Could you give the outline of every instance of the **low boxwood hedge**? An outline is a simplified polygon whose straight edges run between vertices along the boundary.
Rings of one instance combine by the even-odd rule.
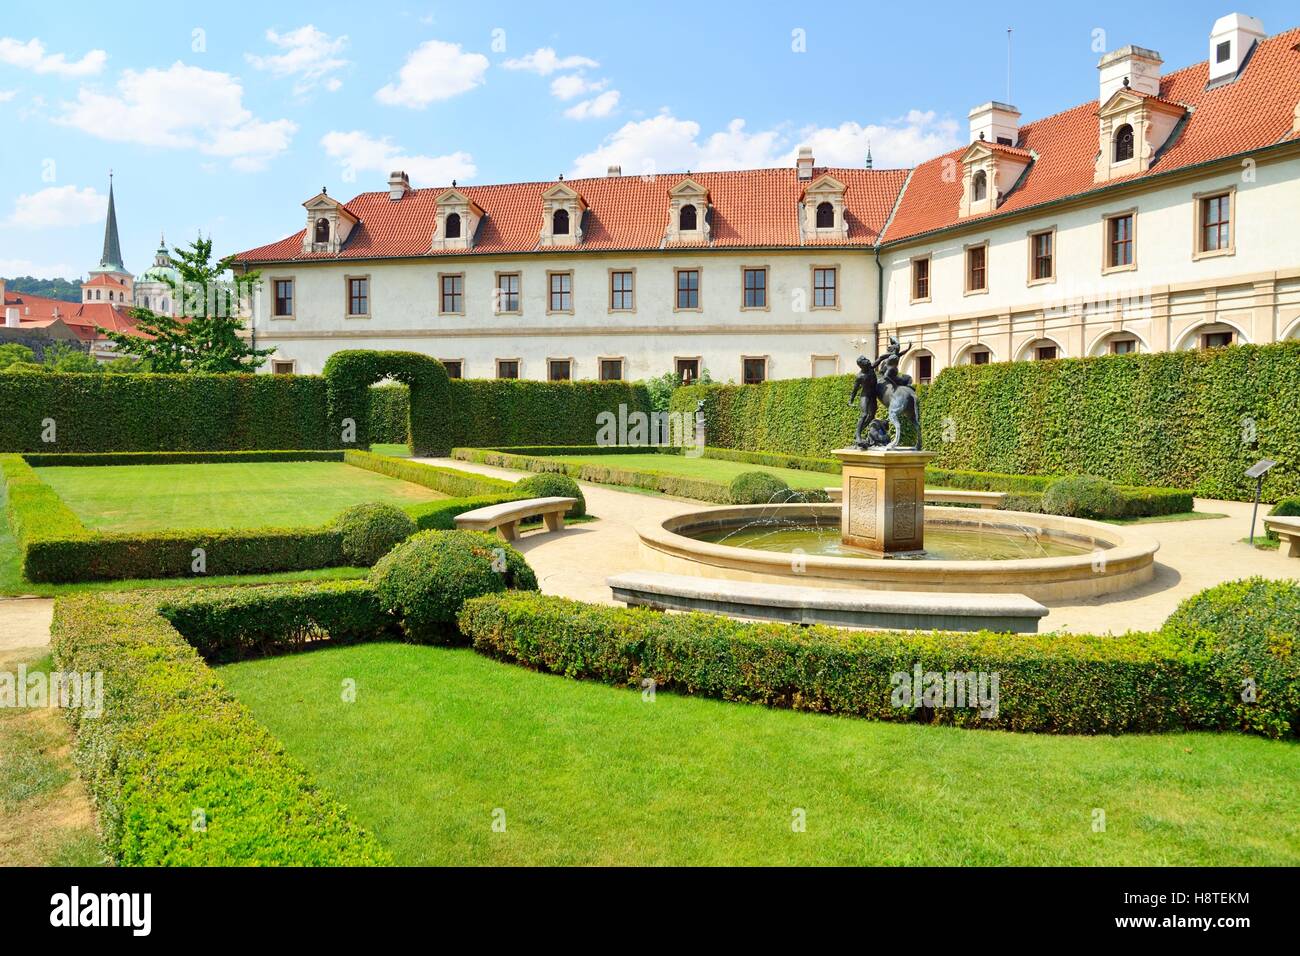
[[[521,496],[541,498],[546,497],[571,497],[576,499],[575,504],[566,512],[566,516],[573,518],[583,517],[587,514],[585,496],[577,482],[566,475],[550,472],[532,474],[515,483],[514,490]]]
[[[1051,486],[1066,476],[1023,475],[948,469],[929,467],[926,471],[927,484],[931,487],[1004,492],[1019,496],[1039,497]],[[1114,517],[1131,518],[1185,513],[1194,510],[1194,498],[1192,492],[1183,489],[1114,485],[1123,500],[1121,512]]]
[[[370,865],[391,863],[388,853],[350,817],[343,805],[320,791],[280,745],[227,690],[194,649],[159,612],[155,601],[139,593],[119,595],[82,595],[57,601],[52,626],[53,664],[59,671],[103,675],[104,705],[99,717],[74,708],[64,710],[75,731],[73,758],[94,799],[105,851],[116,864],[133,866],[332,865]],[[182,600],[173,593],[167,600],[177,606]]]
[[[344,461],[344,452],[340,450],[271,450],[267,451],[201,451],[73,453],[24,453],[21,457],[34,467],[66,466],[73,467],[111,465],[187,464],[200,463],[240,463],[310,461]]]
[[[706,696],[893,721],[923,720],[965,726],[1023,731],[1088,734],[1238,728],[1277,737],[1297,734],[1295,702],[1300,663],[1293,648],[1295,612],[1300,605],[1300,585],[1290,582],[1249,583],[1212,589],[1187,602],[1161,631],[1119,635],[871,632],[740,622],[708,614],[664,614],[650,610],[609,608],[543,595],[504,592],[467,601],[459,625],[479,651],[566,676],[633,686],[652,680],[658,687]],[[893,698],[899,675],[995,673],[999,675],[997,714],[982,714],[975,708],[898,706]],[[1239,651],[1242,604],[1256,609],[1249,622],[1272,621],[1270,634],[1292,636],[1258,639],[1250,655]],[[1245,679],[1254,678],[1259,692],[1243,717],[1239,694]],[[1277,589],[1287,596],[1270,604],[1258,594]],[[1182,622],[1190,616],[1200,623],[1195,630]]]
[[[724,504],[730,502],[729,487],[724,483],[688,477],[677,474],[640,469],[619,468],[616,464],[605,465],[592,463],[580,464],[560,461],[552,457],[541,457],[487,449],[467,448],[454,448],[451,457],[460,460],[539,473],[552,472],[594,483],[643,488],[671,495]],[[555,454],[583,454],[587,452],[571,450],[567,452],[554,451]],[[623,447],[622,453],[646,450]]]
[[[1300,497],[1290,497],[1279,500],[1268,512],[1269,516],[1300,517]],[[1276,531],[1266,531],[1266,537],[1271,540],[1276,541],[1280,540]]]

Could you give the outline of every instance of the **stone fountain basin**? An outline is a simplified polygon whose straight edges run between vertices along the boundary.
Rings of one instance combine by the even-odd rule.
[[[649,569],[718,579],[890,590],[989,593],[1019,593],[1042,602],[1063,601],[1119,592],[1141,584],[1153,578],[1158,541],[1130,528],[1081,519],[1031,513],[928,506],[924,510],[926,529],[1023,533],[1026,528],[1088,549],[1077,555],[999,560],[906,560],[766,551],[701,541],[690,535],[740,527],[759,520],[778,518],[799,523],[839,525],[841,504],[824,504],[754,505],[723,507],[680,514],[666,520],[644,522],[637,526],[643,560]]]

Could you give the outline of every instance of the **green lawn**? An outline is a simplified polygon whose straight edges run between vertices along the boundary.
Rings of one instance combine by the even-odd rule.
[[[557,461],[576,464],[591,464],[635,470],[666,472],[728,484],[739,474],[755,471],[766,471],[781,476],[791,488],[824,488],[838,485],[840,480],[838,475],[819,472],[780,468],[726,460],[651,453],[629,453],[613,455],[568,455],[544,456]]]
[[[1296,745],[1234,735],[1199,734],[1089,738],[1051,737],[869,722],[664,694],[647,703],[640,692],[544,675],[462,650],[374,643],[241,663],[218,670],[229,687],[403,864],[1071,864],[1300,865],[1300,752]],[[355,680],[355,703],[340,700],[344,679]],[[493,832],[494,811],[505,811],[506,832]],[[792,832],[796,809],[806,814],[806,832]],[[1096,809],[1105,811],[1105,832],[1093,832]]]
[[[51,486],[89,529],[122,531],[179,529],[192,527],[227,528],[316,526],[322,524],[353,504],[382,500],[399,505],[447,497],[424,487],[337,462],[258,462],[69,467],[44,467],[36,469],[40,478]]]

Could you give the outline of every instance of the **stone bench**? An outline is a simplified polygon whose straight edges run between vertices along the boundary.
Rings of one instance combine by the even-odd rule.
[[[1277,534],[1281,543],[1280,552],[1288,557],[1300,557],[1300,517],[1277,516],[1264,518],[1264,525],[1267,531]]]
[[[542,516],[548,531],[556,531],[564,528],[564,515],[578,500],[572,497],[541,497],[508,502],[468,511],[456,516],[454,522],[457,529],[488,531],[495,528],[504,540],[512,541],[518,538],[518,523],[525,518]]]
[[[1007,493],[982,491],[936,489],[926,488],[925,493],[925,502],[931,504],[957,504],[974,505],[986,509],[998,509],[1007,497]],[[825,488],[832,502],[842,501],[842,486]]]
[[[1037,633],[1039,621],[1048,613],[1047,608],[1023,595],[887,591],[840,589],[725,580],[643,571],[616,575],[605,579],[616,601],[661,610],[697,611],[799,624],[820,624],[880,629],[1020,632]]]

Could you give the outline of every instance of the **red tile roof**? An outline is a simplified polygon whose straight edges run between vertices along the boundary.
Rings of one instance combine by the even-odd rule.
[[[101,327],[114,331],[128,332],[134,330],[136,324],[124,308],[115,303],[101,302],[84,303],[70,302],[19,292],[5,291],[4,306],[19,308],[20,328],[47,328],[54,319],[60,319],[83,341],[97,341],[100,337],[95,327]]]
[[[81,284],[84,286],[103,286],[124,287],[126,283],[123,279],[112,276],[107,274],[99,273]]]
[[[957,162],[967,146],[917,166],[885,235],[886,244],[966,222],[1024,210],[1053,201],[1263,148],[1291,138],[1295,107],[1300,100],[1300,28],[1260,41],[1241,76],[1234,82],[1207,90],[1208,62],[1202,62],[1161,78],[1160,99],[1191,109],[1171,145],[1160,154],[1150,170],[1106,183],[1093,183],[1099,141],[1098,103],[1094,100],[1058,114],[1021,126],[1018,146],[1037,156],[1020,186],[1007,195],[995,212],[960,219],[958,211],[962,188],[960,179],[947,183],[943,174],[945,160]]]
[[[1130,181],[1260,149],[1294,138],[1291,125],[1300,95],[1300,28],[1261,41],[1237,81],[1207,90],[1208,62],[1203,62],[1163,77],[1157,99],[1190,111],[1149,171],[1099,185],[1093,179],[1098,140],[1097,100],[1019,127],[1019,142],[1012,147],[989,143],[995,150],[1034,159],[1022,181],[993,212],[963,219],[958,216],[961,182],[942,175],[946,161],[957,162],[969,144],[921,164],[908,176],[908,170],[815,169],[814,178],[828,172],[845,184],[848,238],[800,239],[797,215],[804,185],[793,168],[688,174],[711,193],[711,248],[836,246],[862,246],[899,241],[967,222],[1007,214]],[[580,247],[538,247],[543,193],[553,182],[456,187],[486,211],[472,253],[571,252],[586,250],[653,250],[663,247],[668,215],[668,191],[688,176],[674,173],[647,181],[635,176],[567,180],[589,205],[583,220],[584,238]],[[447,186],[415,190],[394,203],[385,192],[362,193],[345,205],[359,220],[340,253],[302,253],[303,232],[239,254],[237,259],[249,263],[466,254],[463,250],[430,250],[438,196]]]
[[[668,224],[669,190],[687,178],[687,174],[661,174],[649,180],[636,176],[605,177],[565,181],[589,204],[582,223],[584,234],[580,247],[539,247],[543,194],[554,182],[456,187],[485,211],[472,253],[541,252],[569,253],[585,250],[654,250],[662,247]],[[688,174],[708,191],[711,205],[711,248],[799,247],[798,206],[806,183],[790,168]],[[430,251],[438,197],[446,186],[414,190],[398,201],[389,200],[387,192],[362,193],[345,205],[360,219],[339,253],[302,253],[302,231],[277,242],[238,254],[238,259],[248,262],[466,254],[462,250]],[[905,170],[818,169],[813,178],[827,171],[844,184],[848,238],[811,240],[801,244],[871,246],[876,242],[907,174]]]

